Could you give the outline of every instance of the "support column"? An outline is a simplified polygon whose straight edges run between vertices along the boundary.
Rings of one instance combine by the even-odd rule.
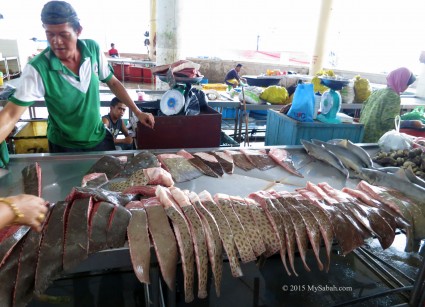
[[[329,21],[332,9],[332,0],[321,0],[321,6],[317,29],[315,44],[313,51],[312,57],[310,63],[309,71],[309,75],[315,75],[317,71],[321,69],[323,65],[324,54],[326,47],[326,42],[328,31]]]
[[[181,20],[183,19],[182,12],[182,8],[181,8],[183,0],[162,0],[160,1],[156,1],[156,7],[157,11],[156,18],[157,22],[156,35],[156,59],[157,65],[162,65],[172,63],[182,58],[181,39]]]
[[[157,21],[156,14],[157,10],[156,5],[157,0],[150,0],[150,23],[149,38],[150,44],[148,48],[149,52],[149,56],[151,61],[156,61],[156,54],[157,34]]]

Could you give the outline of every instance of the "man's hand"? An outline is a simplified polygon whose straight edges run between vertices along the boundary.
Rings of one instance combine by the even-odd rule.
[[[140,112],[137,116],[140,122],[144,125],[152,129],[154,128],[155,120],[154,121],[154,116],[150,113],[148,113]]]
[[[128,136],[124,138],[122,142],[124,144],[132,144],[133,140],[134,139],[130,136]]]

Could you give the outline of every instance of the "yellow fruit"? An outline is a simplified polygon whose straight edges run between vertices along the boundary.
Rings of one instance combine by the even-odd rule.
[[[358,75],[354,77],[354,89],[355,95],[354,102],[357,103],[362,103],[369,97],[371,93],[371,89],[370,84],[368,79],[362,78]]]

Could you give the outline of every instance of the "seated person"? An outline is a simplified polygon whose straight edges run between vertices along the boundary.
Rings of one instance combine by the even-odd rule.
[[[227,85],[231,85],[233,88],[237,87],[240,83],[241,81],[246,82],[246,79],[239,76],[239,73],[241,69],[242,65],[243,64],[237,64],[235,68],[229,71],[226,75],[225,80],[224,80]]]
[[[125,150],[129,150],[133,149],[133,137],[129,135],[129,132],[127,128],[124,124],[122,118],[124,114],[126,109],[126,105],[124,103],[120,102],[118,98],[114,97],[110,104],[110,110],[109,114],[103,116],[102,120],[106,128],[110,131],[113,136],[115,145],[121,149]],[[116,138],[120,132],[126,137],[124,138]]]
[[[111,48],[108,52],[109,56],[116,58],[119,57],[119,54],[117,49],[115,49],[115,44],[113,43],[111,43]]]
[[[359,122],[364,124],[364,134],[363,143],[377,143],[383,134],[395,128],[395,117],[400,114],[401,99],[400,94],[406,90],[416,79],[410,70],[404,67],[402,67],[390,72],[387,76],[387,87],[374,91],[363,104],[360,116]]]

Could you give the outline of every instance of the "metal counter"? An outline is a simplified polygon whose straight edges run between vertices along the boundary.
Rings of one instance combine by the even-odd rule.
[[[206,190],[213,194],[220,192],[232,195],[247,196],[249,193],[264,189],[273,188],[278,191],[282,190],[291,191],[300,187],[305,187],[307,180],[316,183],[326,181],[332,186],[339,189],[345,186],[354,187],[359,180],[350,179],[346,180],[337,170],[307,155],[301,146],[277,146],[286,149],[291,153],[295,166],[305,177],[301,178],[291,175],[281,167],[277,166],[266,171],[256,169],[245,171],[236,167],[233,175],[226,174],[221,178],[202,176],[192,181],[179,183],[175,186],[184,189],[188,189],[195,192]],[[64,200],[74,186],[80,186],[83,177],[94,163],[105,154],[120,156],[124,155],[130,158],[140,151],[121,151],[99,152],[80,154],[31,154],[11,155],[8,170],[0,170],[0,195],[5,196],[16,194],[23,192],[22,169],[30,163],[39,162],[42,172],[42,197],[51,202]],[[227,148],[202,148],[200,149],[186,149],[190,152],[207,151],[215,150],[221,151]],[[175,153],[180,149],[165,149],[151,151],[155,153]],[[372,145],[367,148],[372,152],[378,149]]]

